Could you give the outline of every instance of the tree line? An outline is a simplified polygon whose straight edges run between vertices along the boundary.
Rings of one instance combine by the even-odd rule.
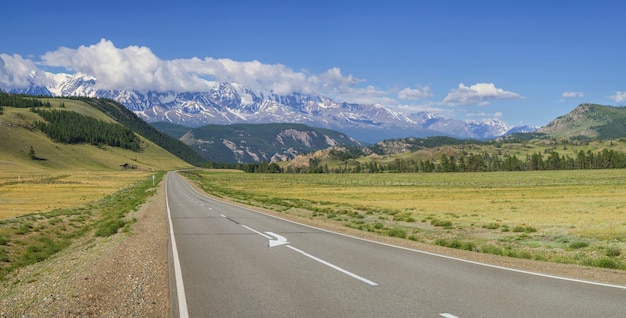
[[[49,101],[44,102],[39,99],[34,98],[30,98],[24,95],[4,93],[5,92],[0,92],[0,107],[4,106],[18,108],[46,107],[52,107]]]
[[[4,110],[4,106],[18,108],[46,107],[51,107],[51,104],[48,102],[42,102],[41,100],[33,98],[29,98],[24,95],[20,95],[5,93],[0,90],[0,115],[2,115]]]
[[[273,162],[262,161],[258,163],[239,163],[217,162],[208,162],[202,167],[213,169],[231,169],[240,170],[245,172],[256,173],[279,173],[283,172],[281,168],[277,163]]]
[[[454,155],[441,155],[438,161],[433,160],[399,159],[385,163],[373,161],[362,163],[355,160],[344,162],[343,166],[330,168],[326,165],[322,165],[319,160],[310,160],[309,166],[296,169],[289,169],[285,172],[308,173],[370,173],[395,172],[399,173],[458,172],[522,171],[553,170],[607,169],[626,168],[626,153],[605,148],[601,151],[595,153],[590,150],[580,150],[573,156],[560,154],[556,151],[551,151],[545,154],[535,153],[519,158],[515,155],[504,155],[490,154],[486,152],[477,154],[471,153],[461,153]]]
[[[35,121],[35,127],[42,131],[54,141],[69,144],[76,144],[85,143],[97,146],[102,146],[104,145],[137,151],[141,150],[139,139],[132,130],[116,123],[110,123],[90,117],[71,111],[55,110],[47,110],[31,108],[32,112],[36,113],[47,121]]]
[[[343,158],[343,163],[332,167],[318,159],[310,159],[308,166],[282,168],[276,163],[264,161],[259,163],[247,163],[207,162],[203,167],[217,169],[234,169],[254,173],[420,173],[443,172],[480,172],[513,171],[564,170],[599,169],[611,169],[626,168],[626,153],[606,148],[598,152],[586,151],[582,150],[574,152],[575,156],[563,155],[553,150],[543,153],[535,153],[519,158],[515,155],[501,155],[484,152],[479,154],[462,152],[454,155],[441,155],[440,160],[420,159],[396,159],[390,162],[379,162],[372,160],[366,163],[362,163],[356,160],[358,157],[354,151],[349,149],[342,155],[340,150],[336,150],[332,157]]]

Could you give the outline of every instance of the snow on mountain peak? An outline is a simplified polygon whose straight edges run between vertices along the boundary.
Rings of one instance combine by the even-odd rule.
[[[193,92],[122,90],[112,90],[98,89],[96,78],[79,73],[73,75],[60,73],[56,74],[46,73],[47,83],[46,87],[32,87],[26,91],[57,96],[81,96],[110,98],[116,100],[148,121],[166,121],[194,127],[210,124],[255,123],[300,123],[312,126],[337,130],[347,134],[356,139],[368,142],[376,142],[381,140],[405,137],[422,137],[438,135],[448,135],[460,138],[493,138],[501,136],[511,129],[507,124],[499,120],[477,121],[465,121],[445,118],[429,112],[409,113],[395,112],[380,104],[363,104],[336,102],[325,96],[294,93],[289,95],[255,92],[246,86],[234,83],[207,81],[206,91]],[[35,73],[31,77],[41,77]]]

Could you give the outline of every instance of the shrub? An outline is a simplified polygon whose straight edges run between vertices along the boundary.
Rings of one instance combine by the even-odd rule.
[[[582,241],[577,241],[569,244],[569,247],[573,249],[578,249],[587,247],[590,245],[586,242]]]
[[[613,258],[607,257],[602,257],[593,261],[593,265],[594,265],[598,267],[614,269],[620,269],[625,267],[624,264],[617,260]]]
[[[21,263],[25,265],[33,264],[42,261],[46,259],[52,255],[60,251],[69,245],[69,241],[64,240],[58,241],[54,241],[46,237],[42,237],[37,240],[41,243],[40,244],[34,245],[29,245],[24,253],[21,257]]]
[[[487,245],[483,245],[477,250],[480,252],[488,254],[499,255],[503,255],[503,253],[502,248],[496,245],[490,244],[485,244]]]
[[[22,235],[26,234],[32,231],[33,226],[31,223],[27,222],[21,225],[20,225],[15,234]]]
[[[482,228],[494,230],[495,229],[497,229],[501,226],[497,223],[488,223],[490,224],[486,224],[482,226]]]
[[[517,226],[513,228],[512,232],[516,232],[517,233],[522,232],[526,233],[537,232],[537,229],[529,226]]]
[[[441,227],[450,227],[452,226],[452,222],[448,220],[440,220],[434,219],[432,220],[431,221],[431,225]]]
[[[126,223],[126,221],[119,219],[116,220],[108,221],[104,223],[96,230],[95,235],[95,236],[104,237],[110,236],[116,234],[120,228],[124,227]]]
[[[392,228],[388,230],[387,235],[391,237],[406,238],[407,234],[407,233],[404,229],[398,228]]]
[[[621,250],[619,247],[615,246],[611,246],[607,248],[606,252],[606,256],[611,257],[616,257],[621,255]]]

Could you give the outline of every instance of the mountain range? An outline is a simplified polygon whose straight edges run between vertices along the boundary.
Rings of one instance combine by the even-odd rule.
[[[164,122],[159,122],[151,124],[157,129],[185,143],[205,159],[212,162],[229,163],[274,162],[292,159],[298,155],[334,146],[356,148],[362,146],[359,142],[342,133],[327,129],[310,127],[302,124],[277,123],[273,124],[244,124],[222,125],[207,125],[196,128],[192,128]]]
[[[73,75],[65,74],[55,74],[46,86],[32,86],[10,92],[49,96],[78,96],[108,98],[120,103],[148,122],[167,122],[190,127],[198,127],[210,124],[223,125],[245,123],[251,124],[272,123],[297,123],[315,127],[337,130],[361,142],[372,143],[386,139],[409,137],[447,136],[464,139],[491,139],[513,132],[532,132],[539,127],[511,127],[501,120],[477,121],[468,121],[446,118],[429,112],[405,113],[395,112],[382,105],[337,102],[325,96],[300,94],[280,95],[259,93],[239,84],[224,82],[212,82],[212,86],[208,91],[198,92],[185,92],[138,90],[110,90],[98,89],[95,78],[78,73]],[[34,73],[30,75],[34,78],[39,75]]]

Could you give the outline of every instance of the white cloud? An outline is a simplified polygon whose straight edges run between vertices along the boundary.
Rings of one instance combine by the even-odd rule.
[[[614,101],[619,103],[625,101],[626,101],[626,92],[618,91],[613,95],[609,96],[610,99],[614,100]]]
[[[501,112],[495,112],[491,114],[489,113],[484,112],[480,112],[478,113],[467,113],[466,116],[469,117],[480,117],[484,120],[495,119],[500,119],[503,117],[503,113]]]
[[[563,92],[561,96],[563,98],[580,98],[584,97],[585,93],[583,92],[575,92],[571,91],[573,92]]]
[[[0,87],[8,90],[27,87],[31,85],[31,81],[37,84],[45,83],[46,77],[33,77],[32,74],[42,74],[43,72],[32,61],[25,59],[18,55],[14,55],[0,54]]]
[[[419,87],[419,86],[416,88],[405,88],[399,91],[397,95],[399,99],[406,100],[418,100],[432,96],[432,93],[430,87],[426,86],[427,87]]]
[[[87,46],[81,46],[77,49],[61,48],[52,52],[48,52],[42,56],[43,64],[48,66],[61,67],[95,77],[99,89],[117,89],[188,90],[195,90],[206,87],[201,80],[186,73],[171,61],[164,61],[155,56],[148,47],[131,46],[122,49],[116,48],[112,42],[102,39],[98,44]]]
[[[285,94],[297,92],[305,94],[316,93],[328,94],[332,97],[341,98],[359,97],[362,101],[369,96],[378,101],[379,92],[356,86],[365,80],[355,78],[351,75],[344,75],[339,68],[332,68],[321,74],[311,75],[303,71],[297,72],[281,64],[264,64],[256,60],[243,62],[229,59],[200,58],[161,60],[147,47],[130,46],[126,48],[118,48],[110,41],[103,39],[98,43],[88,46],[82,46],[77,49],[63,48],[44,54],[42,60],[44,65],[54,67],[62,67],[74,72],[78,72],[95,77],[99,88],[108,89],[172,90],[177,91],[202,91],[208,89],[210,80],[238,83],[258,92]]]
[[[443,99],[443,104],[450,106],[475,105],[482,105],[480,106],[488,105],[491,100],[510,99],[518,99],[523,97],[515,92],[508,91],[498,88],[492,83],[478,83],[470,86],[466,86],[462,83],[460,83],[458,89],[454,89]]]

